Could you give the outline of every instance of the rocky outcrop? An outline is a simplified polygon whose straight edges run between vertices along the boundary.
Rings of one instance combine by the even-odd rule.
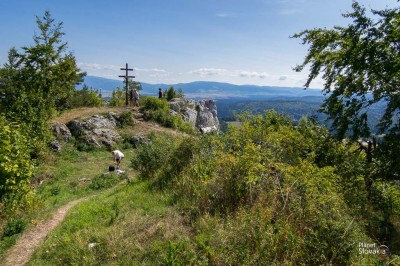
[[[71,139],[72,135],[70,131],[66,125],[60,122],[54,122],[50,125],[50,129],[55,139],[48,143],[49,147],[55,152],[60,152],[62,148],[63,145]]]
[[[66,126],[67,126],[72,134],[78,141],[83,144],[94,148],[98,148],[104,146],[111,148],[115,145],[115,141],[121,138],[119,134],[115,129],[118,123],[118,117],[114,113],[110,113],[105,116],[99,115],[95,115],[91,117],[81,120],[72,120],[68,122]]]
[[[180,113],[182,108],[186,108],[195,109],[196,103],[192,100],[181,98],[174,98],[169,101],[170,107],[170,109],[176,111],[174,112]]]
[[[54,153],[55,152],[61,152],[63,144],[62,144],[57,140],[55,139],[48,143],[48,145]]]
[[[50,127],[52,132],[54,136],[58,141],[67,142],[72,136],[70,131],[66,125],[60,122],[53,122]]]
[[[192,123],[194,125],[196,124],[197,116],[197,111],[193,109],[186,107],[185,107],[181,109],[181,112],[180,112],[184,121]]]
[[[219,130],[219,121],[217,115],[217,106],[214,100],[202,100],[197,103],[192,100],[183,99],[179,98],[175,98],[170,101],[170,113],[174,115],[180,114],[185,122],[191,123],[203,133],[207,133],[217,131]]]
[[[196,127],[200,129],[200,131],[205,132],[210,132],[215,131],[219,129],[219,121],[217,115],[217,108],[216,104],[214,100],[203,100],[199,102],[199,109],[196,122]]]

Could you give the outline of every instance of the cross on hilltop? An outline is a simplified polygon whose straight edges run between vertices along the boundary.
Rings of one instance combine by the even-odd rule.
[[[123,77],[126,85],[125,88],[126,86],[126,99],[125,103],[127,107],[129,105],[128,88],[128,84],[129,78],[135,78],[135,76],[130,76],[128,75],[128,71],[133,71],[133,69],[129,69],[128,67],[128,63],[126,63],[126,67],[124,68],[120,68],[120,70],[126,70],[125,75],[119,75],[119,77]]]

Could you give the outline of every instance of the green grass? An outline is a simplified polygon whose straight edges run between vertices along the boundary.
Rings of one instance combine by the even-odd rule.
[[[59,154],[51,153],[44,164],[39,167],[35,176],[35,183],[43,183],[34,189],[33,208],[25,212],[23,211],[16,213],[12,219],[25,223],[28,229],[41,221],[49,219],[52,215],[55,209],[73,200],[96,194],[99,190],[111,187],[118,183],[122,178],[131,179],[135,174],[133,170],[129,166],[129,162],[135,151],[131,148],[123,151],[126,157],[122,162],[121,169],[128,173],[117,177],[115,174],[108,175],[106,178],[102,178],[102,174],[108,172],[108,166],[113,164],[112,157],[110,152],[105,150],[98,150],[87,152],[80,152],[75,149],[71,143],[68,143]],[[21,233],[1,238],[0,239],[0,261],[7,249],[14,245]],[[91,179],[83,183],[82,178]]]
[[[51,235],[37,251],[29,265],[135,265],[139,264],[150,265],[165,264],[166,258],[161,251],[166,250],[169,244],[183,236],[188,234],[189,230],[181,216],[171,204],[171,198],[169,194],[151,191],[146,182],[124,182],[100,195],[89,199],[73,209],[65,220]],[[89,243],[93,243],[94,247],[90,248]]]
[[[88,198],[88,201],[82,204],[82,208],[89,208],[80,214],[82,221],[82,225],[78,222],[75,228],[82,228],[84,232],[77,230],[84,238],[93,226],[101,226],[94,229],[94,240],[91,238],[85,239],[95,242],[97,235],[103,242],[114,241],[105,238],[107,231],[116,237],[124,231],[112,226],[121,224],[129,230],[125,234],[133,232],[140,237],[135,247],[141,251],[136,254],[143,254],[142,249],[146,249],[149,253],[159,254],[157,244],[148,249],[149,245],[147,241],[149,230],[155,234],[153,239],[157,239],[156,234],[168,231],[166,239],[171,239],[169,234],[171,223],[179,223],[181,218],[170,206],[168,196],[157,194],[147,191],[146,185],[140,184],[135,189],[132,183],[137,171],[131,168],[131,160],[136,152],[129,143],[125,143],[121,139],[114,148],[119,149],[126,155],[121,164],[121,169],[126,171],[125,175],[118,176],[114,174],[103,176],[108,171],[108,167],[113,164],[111,153],[105,149],[86,151],[78,151],[72,141],[66,144],[60,153],[49,152],[36,169],[32,184],[34,188],[29,207],[21,207],[13,216],[6,219],[0,220],[0,227],[13,229],[9,235],[0,230],[0,261],[2,261],[7,250],[14,245],[23,232],[46,220],[51,218],[55,210],[71,201],[82,198]],[[116,129],[123,136],[130,136],[134,134],[147,134],[151,132],[171,134],[180,137],[181,134],[174,131],[146,123],[135,125],[127,123],[126,127]],[[105,109],[88,108],[73,110],[55,119],[64,122],[75,118],[94,114]],[[75,230],[67,231],[64,238],[78,244],[82,239],[76,237]],[[67,253],[69,249],[64,247],[56,257],[63,258],[67,260],[75,257]],[[122,249],[109,247],[105,250],[111,254],[107,261],[112,261],[116,258],[114,253]],[[119,235],[118,240],[115,245],[124,243],[130,239],[124,240],[125,235]],[[98,260],[101,261],[104,257],[98,249],[103,249],[101,244],[95,250],[100,253]],[[166,242],[161,241],[159,249],[163,249]],[[52,265],[57,262],[49,263],[42,261],[40,263],[46,265]],[[143,258],[135,257],[135,261],[147,260]],[[126,257],[123,261],[132,261],[131,257]],[[104,234],[100,233],[103,227],[107,228]],[[92,197],[101,201],[96,202]],[[121,112],[126,109],[115,110]],[[82,264],[81,257],[78,264]],[[129,220],[123,217],[132,217]],[[100,224],[98,219],[103,220]],[[109,196],[98,196],[104,194]],[[71,248],[72,253],[76,252]],[[24,226],[19,228],[19,224]],[[89,265],[91,260],[87,260]]]
[[[98,176],[108,172],[108,166],[113,164],[110,152],[105,150],[101,150],[86,152],[80,152],[74,149],[71,145],[67,145],[60,154],[56,155],[57,158],[53,164],[43,166],[36,178],[48,177],[43,180],[43,184],[37,187],[36,192],[40,200],[39,205],[41,209],[45,208],[46,212],[50,209],[56,208],[72,200],[90,195],[94,193],[96,189],[91,188],[91,185]],[[126,156],[121,165],[121,169],[125,170],[129,173],[127,177],[133,177],[133,169],[128,167],[130,158],[133,156],[133,149],[123,150]],[[89,179],[92,181],[84,181],[84,179]]]

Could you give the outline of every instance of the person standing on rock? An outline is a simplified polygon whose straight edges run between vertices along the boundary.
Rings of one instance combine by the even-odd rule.
[[[124,154],[120,151],[119,150],[115,150],[111,152],[113,155],[113,161],[116,162],[117,165],[116,168],[117,169],[119,170],[120,164],[123,158],[124,158]]]
[[[162,89],[160,88],[159,87],[158,98],[161,99],[162,99],[163,95]]]
[[[139,94],[137,90],[135,89],[133,89],[133,104],[134,108],[135,106],[139,107]]]
[[[134,100],[133,89],[130,89],[129,93],[129,97],[130,105],[133,106],[134,106]]]

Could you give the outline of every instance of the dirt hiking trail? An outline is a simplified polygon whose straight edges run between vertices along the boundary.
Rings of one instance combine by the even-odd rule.
[[[43,242],[47,235],[51,232],[62,222],[69,210],[85,199],[83,198],[70,202],[56,210],[53,216],[50,220],[44,221],[28,231],[21,236],[17,241],[17,242],[6,255],[5,260],[2,265],[7,266],[19,266],[26,265],[29,261],[32,255],[38,246]]]

